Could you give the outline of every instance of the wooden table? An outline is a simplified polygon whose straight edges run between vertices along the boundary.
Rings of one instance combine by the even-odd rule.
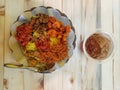
[[[111,60],[100,65],[94,62],[89,60],[85,57],[83,53],[80,52],[79,47],[80,41],[84,40],[85,36],[86,36],[96,31],[96,0],[0,0],[0,90],[120,90],[120,37],[120,0],[101,0],[101,15],[102,31],[105,31],[113,34],[116,40],[115,42],[117,46],[118,46],[113,59],[111,57]],[[76,47],[73,55],[65,66],[59,69],[52,73],[46,74],[35,73],[27,70],[16,69],[12,69],[3,67],[3,63],[5,63],[10,62],[14,60],[12,56],[11,57],[11,52],[8,46],[8,41],[10,34],[10,28],[13,22],[15,21],[19,14],[20,14],[25,10],[29,9],[36,6],[44,6],[51,6],[58,9],[66,14],[72,21],[73,25],[74,25],[77,38],[76,43]]]

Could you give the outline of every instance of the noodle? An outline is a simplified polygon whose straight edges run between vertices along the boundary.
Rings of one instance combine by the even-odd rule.
[[[16,34],[16,38],[20,45],[23,53],[27,58],[29,66],[35,66],[41,64],[41,63],[49,65],[59,61],[63,60],[68,57],[68,53],[67,38],[68,34],[70,31],[70,27],[68,26],[64,26],[61,22],[57,20],[53,17],[43,14],[39,14],[37,15],[32,17],[30,21],[27,23],[25,23],[17,27]]]

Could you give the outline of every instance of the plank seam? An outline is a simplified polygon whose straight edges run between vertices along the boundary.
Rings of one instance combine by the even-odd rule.
[[[114,6],[113,5],[115,4],[112,4],[112,31],[114,34],[114,11],[113,13]],[[114,90],[115,86],[114,88],[114,58],[113,60],[112,64],[113,62],[112,69],[112,73],[113,85],[113,90]],[[112,1],[113,3],[113,0]]]
[[[4,65],[5,59],[5,16],[4,18],[4,33],[3,31],[4,35],[3,41],[4,39],[3,46],[3,65]],[[3,67],[3,80],[4,78],[4,66]],[[5,6],[2,6],[0,7],[5,9]],[[4,3],[4,5],[6,5],[5,1],[7,0],[5,0]],[[3,90],[4,90],[4,84],[3,86]]]

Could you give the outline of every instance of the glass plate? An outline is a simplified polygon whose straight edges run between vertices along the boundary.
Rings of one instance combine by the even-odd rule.
[[[47,15],[55,17],[55,18],[63,23],[63,25],[67,25],[71,26],[71,30],[67,38],[69,51],[68,52],[68,58],[65,59],[59,62],[56,62],[54,66],[51,69],[43,71],[41,72],[50,72],[54,71],[59,68],[65,65],[72,55],[73,53],[73,51],[75,47],[75,43],[76,37],[74,28],[71,21],[70,20],[66,15],[58,10],[51,7],[50,7],[38,6],[40,7],[35,7],[29,10],[24,11],[20,16],[19,15],[17,19],[13,24],[11,30],[11,35],[9,39],[9,46],[12,51],[12,54],[17,62],[26,66],[27,65],[27,61],[25,56],[23,55],[20,47],[16,39],[15,40],[16,30],[17,26],[18,26],[24,23],[29,21],[31,18],[33,16],[40,13],[47,14]]]

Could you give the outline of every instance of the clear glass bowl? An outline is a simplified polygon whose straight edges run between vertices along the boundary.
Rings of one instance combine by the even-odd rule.
[[[113,58],[113,56],[115,52],[116,47],[115,42],[115,40],[112,34],[106,32],[100,31],[96,31],[98,32],[93,33],[86,37],[85,38],[83,42],[83,51],[85,55],[88,59],[88,60],[92,60],[98,62],[98,63],[102,63],[106,61],[114,59]],[[90,37],[94,35],[94,34],[98,34],[105,38],[107,38],[110,42],[109,43],[109,47],[110,45],[109,51],[104,58],[98,58],[100,59],[96,58],[91,57],[91,56],[86,49],[87,49],[86,46],[87,41]],[[105,49],[106,49],[106,48],[105,47]],[[101,52],[101,54],[102,54],[102,53]]]

